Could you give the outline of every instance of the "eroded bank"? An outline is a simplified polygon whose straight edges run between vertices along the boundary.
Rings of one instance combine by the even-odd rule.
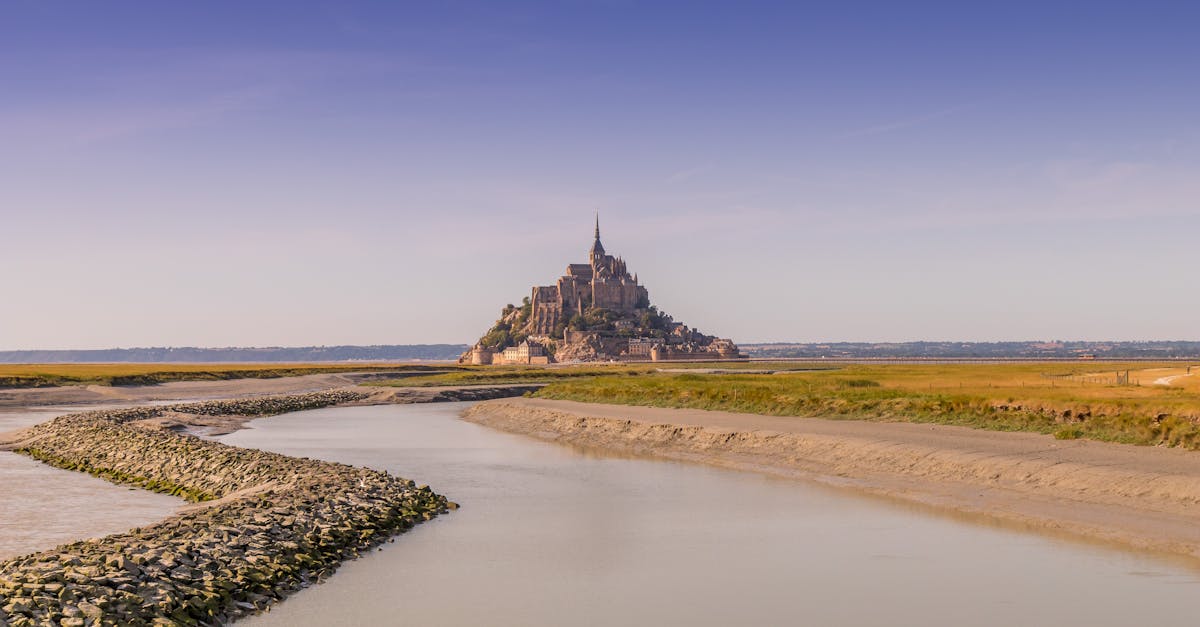
[[[496,400],[477,404],[465,413],[470,421],[547,440],[637,455],[697,462],[787,476],[798,476],[943,508],[984,515],[1146,549],[1200,558],[1200,455],[1187,451],[1080,441],[1065,442],[1037,434],[992,432],[950,426],[809,419],[704,411],[605,405],[521,398]]]

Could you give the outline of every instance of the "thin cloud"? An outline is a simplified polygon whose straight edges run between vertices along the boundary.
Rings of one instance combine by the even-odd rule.
[[[918,117],[895,121],[888,123],[861,128],[839,135],[837,139],[846,139],[878,135],[918,126],[953,114],[963,109],[963,107],[954,107]]]
[[[295,51],[270,52],[250,51],[218,52],[203,50],[159,51],[160,60],[142,54],[104,60],[109,64],[92,80],[75,85],[86,97],[69,100],[49,99],[18,104],[0,104],[0,140],[51,150],[72,148],[171,129],[213,125],[230,116],[287,104],[289,97],[333,76],[340,76],[348,72],[387,72],[403,65],[386,63],[373,55]]]
[[[259,109],[274,98],[278,90],[269,86],[258,86],[222,93],[199,103],[174,103],[151,107],[110,112],[109,116],[91,120],[73,139],[81,144],[90,144],[164,130],[213,124],[229,114]]]
[[[712,166],[704,165],[676,172],[663,179],[665,183],[676,183],[685,181],[712,169]]]

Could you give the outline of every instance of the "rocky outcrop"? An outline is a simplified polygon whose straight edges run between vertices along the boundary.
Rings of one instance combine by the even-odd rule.
[[[618,355],[623,352],[628,344],[628,338],[622,341],[617,338],[608,338],[607,342],[598,334],[579,334],[574,342],[565,342],[557,348],[555,355],[556,360],[563,363],[580,362],[590,362],[603,361],[611,355]]]
[[[138,625],[169,624],[216,625],[258,610],[330,574],[340,562],[456,506],[427,488],[380,471],[229,446],[156,426],[152,419],[169,414],[261,416],[359,401],[368,396],[361,392],[344,390],[308,394],[70,414],[30,429],[15,449],[54,465],[87,472],[107,479],[176,495],[203,504],[158,524],[99,539],[80,542],[0,563],[0,625]]]
[[[588,253],[588,262],[571,264],[554,285],[535,286],[519,307],[511,304],[503,308],[500,317],[473,347],[460,355],[459,364],[502,365],[627,360],[639,361],[669,359],[733,359],[743,357],[732,341],[706,335],[675,320],[650,303],[649,292],[628,269],[624,259],[607,254],[600,240],[598,221],[593,242]],[[652,346],[659,346],[658,352],[651,353]],[[524,350],[527,343],[533,352]],[[507,348],[518,349],[508,354]]]

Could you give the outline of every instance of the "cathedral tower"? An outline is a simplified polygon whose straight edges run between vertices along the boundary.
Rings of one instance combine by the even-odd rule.
[[[600,233],[597,213],[595,224],[594,241],[589,253],[589,262],[594,268],[598,260],[602,260],[606,254],[603,246],[600,240]]]

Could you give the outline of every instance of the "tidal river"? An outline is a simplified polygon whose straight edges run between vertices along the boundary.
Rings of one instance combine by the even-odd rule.
[[[58,545],[86,538],[99,537],[159,521],[177,511],[184,503],[175,497],[111,483],[84,473],[55,468],[23,455],[0,451],[0,559],[53,548]],[[98,407],[78,407],[69,409],[42,408],[0,411],[0,433],[34,425],[66,413],[89,410]]]
[[[463,507],[401,536],[383,549],[345,565],[325,583],[301,592],[266,614],[244,620],[246,625],[787,625],[1195,625],[1200,579],[1191,564],[957,519],[807,483],[678,463],[605,456],[495,431],[456,418],[466,404],[428,404],[324,409],[257,420],[248,429],[220,438],[226,443],[373,467],[428,483]]]

